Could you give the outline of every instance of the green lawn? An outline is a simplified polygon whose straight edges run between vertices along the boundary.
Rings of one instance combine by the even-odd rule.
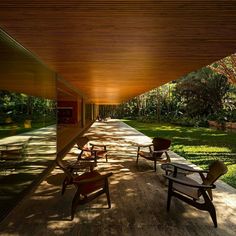
[[[146,135],[152,138],[156,136],[168,138],[172,140],[171,148],[173,151],[189,160],[193,163],[202,167],[202,168],[206,168],[212,160],[219,159],[223,161],[228,167],[228,172],[221,179],[230,185],[236,188],[236,133],[220,131],[208,128],[184,127],[170,124],[150,123],[144,123],[132,120],[122,120],[127,124],[135,128]]]

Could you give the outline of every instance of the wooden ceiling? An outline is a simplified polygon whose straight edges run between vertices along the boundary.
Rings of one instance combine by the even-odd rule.
[[[61,77],[97,104],[114,104],[119,103],[151,89],[178,78],[191,71],[202,67],[235,52],[236,40],[236,0],[230,0],[181,0],[177,1],[169,0],[79,0],[7,0],[0,0],[0,27],[9,34],[21,44],[32,52],[53,70],[59,73]]]

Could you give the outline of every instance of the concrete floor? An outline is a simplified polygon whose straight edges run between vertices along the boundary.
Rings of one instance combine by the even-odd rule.
[[[93,142],[103,143],[108,145],[109,155],[109,160],[107,164],[104,160],[99,160],[97,169],[103,173],[112,171],[113,175],[110,179],[110,192],[112,205],[111,209],[107,209],[107,205],[105,196],[101,196],[92,202],[79,208],[76,213],[74,221],[70,221],[70,211],[71,203],[75,190],[72,185],[62,197],[60,193],[63,177],[63,173],[59,168],[55,168],[38,187],[34,193],[23,200],[2,223],[0,229],[0,235],[136,235],[173,235],[177,236],[192,235],[216,235],[221,236],[226,235],[235,235],[236,229],[236,190],[221,181],[217,181],[217,187],[213,192],[215,208],[217,212],[218,228],[214,228],[212,222],[208,213],[200,211],[176,199],[172,199],[171,209],[169,213],[166,212],[166,204],[167,188],[162,175],[163,173],[159,166],[156,174],[153,170],[152,163],[140,158],[138,167],[135,162],[136,158],[137,143],[149,143],[150,139],[122,122],[111,120],[107,122],[97,122],[88,130],[87,134]],[[185,162],[185,160],[174,153],[170,152],[172,161]],[[65,158],[76,158],[77,151],[76,148],[72,148],[72,149]]]

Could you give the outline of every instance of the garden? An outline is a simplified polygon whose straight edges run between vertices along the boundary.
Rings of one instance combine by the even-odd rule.
[[[218,159],[223,160],[228,167],[228,173],[222,177],[225,182],[236,188],[236,125],[236,53],[230,56],[201,69],[190,73],[185,76],[146,93],[136,97],[116,107],[112,106],[100,106],[100,115],[105,116],[122,119],[128,124],[148,136],[152,138],[156,136],[165,137],[172,140],[171,150],[203,168],[207,168],[211,161]]]
[[[138,130],[148,136],[152,138],[158,136],[167,138],[172,140],[171,150],[189,160],[193,163],[199,166],[204,169],[206,169],[211,161],[218,159],[223,161],[228,167],[228,172],[221,179],[236,189],[236,132],[227,132],[210,128],[198,127],[190,127],[182,126],[166,123],[153,123],[142,122],[135,120],[123,120],[124,122]]]

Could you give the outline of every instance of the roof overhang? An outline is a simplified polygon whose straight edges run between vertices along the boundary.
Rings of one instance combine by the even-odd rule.
[[[193,0],[167,1],[142,0],[138,1],[132,0],[113,1],[109,0],[86,0],[81,1],[69,0],[36,0],[32,1],[0,0],[0,27],[26,48],[32,52],[52,70],[56,72],[67,82],[87,96],[92,102],[100,104],[114,104],[119,103],[151,89],[178,78],[189,72],[211,63],[235,52],[236,38],[236,1],[211,0],[199,1]]]

